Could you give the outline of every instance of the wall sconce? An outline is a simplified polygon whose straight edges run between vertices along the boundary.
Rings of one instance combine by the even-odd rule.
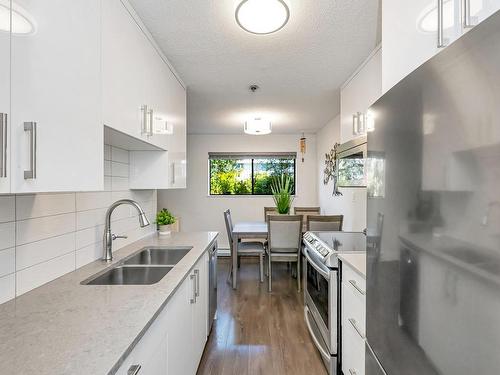
[[[303,163],[305,159],[304,158],[306,151],[306,138],[304,134],[303,132],[299,142],[300,146],[300,152],[302,156],[301,160]]]

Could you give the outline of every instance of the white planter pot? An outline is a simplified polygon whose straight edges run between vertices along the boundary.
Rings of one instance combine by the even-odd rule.
[[[159,234],[162,235],[170,235],[172,231],[172,225],[159,225]]]

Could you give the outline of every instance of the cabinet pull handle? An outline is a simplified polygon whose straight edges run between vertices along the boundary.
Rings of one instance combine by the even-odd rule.
[[[365,295],[366,293],[365,291],[360,288],[357,284],[355,280],[349,280],[349,282],[361,295]]]
[[[0,152],[0,178],[7,178],[7,149],[8,145],[7,138],[8,140],[7,123],[7,114],[3,113],[0,113]]]
[[[147,105],[142,105],[141,107],[142,117],[142,121],[141,134],[143,135],[148,134],[148,109]]]
[[[172,172],[171,170],[172,174],[171,183],[173,186],[175,183],[175,162],[172,162]]]
[[[197,269],[193,271],[196,277],[196,281],[195,296],[198,297],[200,296],[200,277],[199,270]]]
[[[444,0],[437,0],[437,46],[438,48],[442,48],[446,47],[446,45],[444,37],[444,13],[443,15],[444,7]]]
[[[154,111],[155,110],[151,109],[148,111],[149,117],[149,127],[147,131],[147,135],[149,136],[153,136],[153,129],[154,115]]]
[[[30,133],[30,147],[29,145],[30,153],[29,170],[24,170],[24,179],[36,179],[37,175],[37,122],[24,122],[24,131]]]
[[[196,295],[196,275],[191,273],[190,278],[192,282],[192,298],[190,299],[190,303],[192,304],[196,303]]]
[[[350,367],[349,371],[350,375],[357,375],[357,373],[355,369],[351,369]]]
[[[358,134],[357,129],[357,114],[353,114],[352,117],[352,127],[353,135],[357,135]]]
[[[470,0],[463,0],[462,5],[463,23],[463,27],[466,28],[471,28],[475,26],[475,21],[471,16],[471,9]]]
[[[365,336],[358,327],[357,324],[356,320],[352,318],[349,318],[348,320],[349,322],[358,334],[362,339],[365,339]]]
[[[131,365],[128,370],[127,373],[127,375],[136,375],[140,372],[141,368],[141,365],[135,364],[137,365]]]

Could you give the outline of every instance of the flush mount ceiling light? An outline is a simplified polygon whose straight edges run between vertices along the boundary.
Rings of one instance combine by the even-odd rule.
[[[12,34],[19,35],[23,35],[30,34],[34,33],[35,29],[35,25],[34,21],[27,11],[16,4],[12,3],[12,14],[10,8],[10,3],[4,0],[0,0],[0,32],[10,32],[12,24]]]
[[[270,121],[269,120],[258,117],[254,118],[253,118],[246,121],[244,127],[244,131],[246,134],[253,135],[263,135],[270,134],[272,130],[272,126]]]
[[[283,28],[288,21],[290,16],[289,8],[283,0],[243,0],[238,6],[235,13],[236,20],[239,26],[248,32],[256,34],[268,34],[273,33]]]

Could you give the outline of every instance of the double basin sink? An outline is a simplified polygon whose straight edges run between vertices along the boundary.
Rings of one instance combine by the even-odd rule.
[[[83,281],[81,284],[86,285],[150,285],[159,282],[193,247],[146,247],[128,256],[118,263],[98,273]]]

